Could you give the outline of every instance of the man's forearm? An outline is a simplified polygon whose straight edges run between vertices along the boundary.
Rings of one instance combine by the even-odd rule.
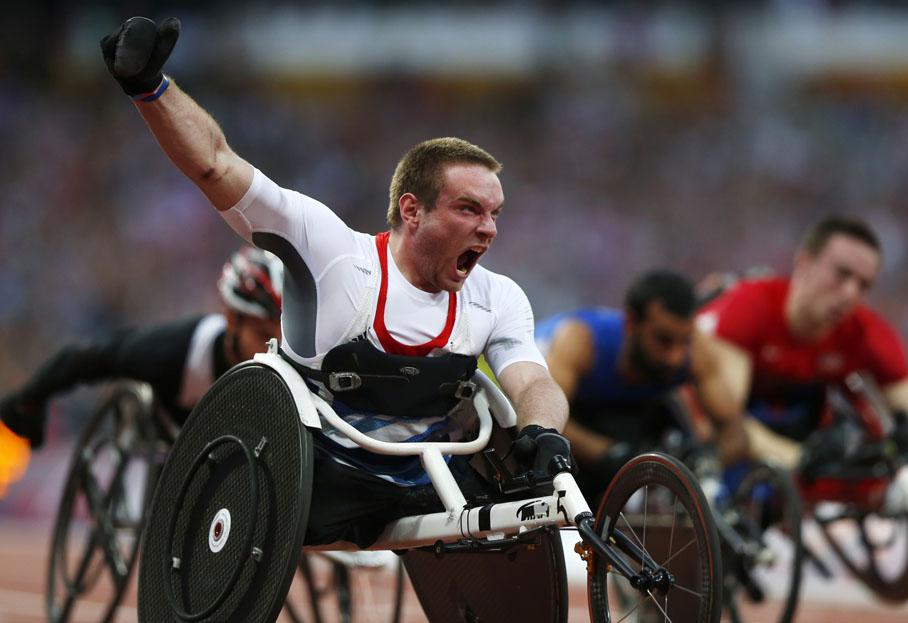
[[[116,375],[112,354],[115,348],[114,338],[107,340],[68,345],[42,364],[22,389],[22,394],[26,399],[42,402],[56,394],[70,389],[81,383],[89,383],[111,378]]]
[[[227,143],[224,133],[212,117],[175,83],[171,83],[168,89],[154,102],[136,102],[136,107],[164,151],[179,170],[198,186],[218,210],[225,210],[235,205],[248,189],[252,180],[252,167],[233,152]]]
[[[773,461],[785,468],[792,469],[798,465],[801,457],[801,451],[800,444],[775,433],[750,416],[746,417],[744,423],[747,431],[751,457],[756,459]]]
[[[715,437],[714,441],[718,454],[719,461],[724,465],[730,465],[750,457],[750,439],[743,421],[743,416],[732,421],[719,421],[715,423]]]
[[[529,385],[516,397],[515,408],[517,415],[518,430],[528,425],[533,424],[562,431],[567,421],[568,411],[568,403],[561,389],[547,374],[545,378]]]

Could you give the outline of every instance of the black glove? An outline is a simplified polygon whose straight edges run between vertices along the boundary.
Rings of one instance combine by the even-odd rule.
[[[903,459],[908,460],[908,414],[903,410],[894,410],[893,415],[894,427],[890,437],[895,447],[895,452]]]
[[[639,447],[635,444],[624,441],[618,441],[611,444],[607,450],[592,463],[582,465],[581,470],[600,481],[603,486],[607,485],[619,470],[632,458],[640,454]]]
[[[538,425],[531,424],[523,428],[514,441],[514,451],[517,459],[527,464],[532,464],[532,476],[538,482],[549,479],[563,470],[565,466],[573,472],[574,468],[574,462],[570,448],[570,442],[553,428],[544,428]],[[564,460],[555,460],[559,457]]]
[[[26,399],[21,393],[13,393],[0,400],[0,420],[15,434],[28,440],[32,448],[38,448],[43,445],[45,437],[46,419],[46,406],[43,401]]]
[[[162,68],[171,53],[180,33],[180,21],[175,18],[167,18],[158,25],[153,21],[144,17],[132,17],[124,22],[117,30],[101,39],[100,44],[107,67],[112,76],[118,81],[125,92],[131,96],[155,91],[163,79]]]
[[[815,480],[825,467],[832,465],[842,465],[846,458],[848,449],[847,432],[845,426],[835,425],[813,431],[801,445],[802,453],[798,468],[801,476],[808,482]]]

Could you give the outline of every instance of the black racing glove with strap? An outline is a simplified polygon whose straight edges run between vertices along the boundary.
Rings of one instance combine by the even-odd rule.
[[[46,405],[44,401],[31,399],[20,392],[15,392],[0,400],[0,420],[15,434],[28,440],[32,448],[38,448],[43,445],[45,437],[46,421]]]
[[[838,465],[842,465],[847,456],[848,446],[847,429],[839,424],[813,431],[801,445],[802,452],[798,470],[802,478],[809,482],[815,480],[826,467]]]
[[[164,64],[170,55],[180,34],[180,21],[175,18],[167,18],[158,25],[153,21],[144,17],[132,17],[120,25],[118,29],[101,39],[100,44],[105,62],[110,73],[116,79],[127,94],[133,97],[145,94],[153,95],[164,80],[162,69]]]
[[[902,460],[908,461],[908,415],[904,410],[898,409],[893,411],[893,417],[894,427],[890,437],[895,447],[895,451]]]
[[[514,448],[515,456],[521,461],[527,464],[532,464],[532,470],[533,478],[538,482],[550,479],[566,468],[574,472],[574,462],[570,448],[570,442],[554,428],[545,428],[538,425],[532,424],[524,427],[517,436],[514,442]]]

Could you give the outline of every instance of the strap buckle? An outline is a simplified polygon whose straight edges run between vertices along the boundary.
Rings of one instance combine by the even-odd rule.
[[[471,399],[475,396],[478,385],[471,381],[460,381],[455,389],[454,396],[457,398],[463,400]]]
[[[329,387],[332,392],[339,392],[352,391],[362,386],[362,378],[355,372],[331,372],[328,377]]]

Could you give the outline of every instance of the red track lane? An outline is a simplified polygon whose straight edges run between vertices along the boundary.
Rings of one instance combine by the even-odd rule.
[[[44,609],[44,583],[50,526],[28,522],[0,521],[0,623],[33,623],[46,620]],[[872,597],[855,587],[849,587],[854,596],[841,599],[814,598],[802,601],[797,622],[802,623],[900,623],[908,619],[908,607],[891,608],[881,605]],[[368,616],[356,617],[360,621],[386,621],[391,609],[390,589],[392,578],[390,570],[364,570],[355,573],[353,580],[353,590],[369,603]],[[575,568],[571,574],[570,614],[569,621],[580,623],[588,620],[585,587]],[[416,598],[408,586],[403,619],[408,623],[417,623],[425,620]],[[133,588],[127,595],[117,620],[121,622],[136,621],[135,578]],[[79,621],[94,621],[99,617],[104,601],[104,594],[95,595],[96,603],[90,603],[80,611]],[[294,585],[291,589],[291,597],[295,603],[301,603],[300,588]]]

